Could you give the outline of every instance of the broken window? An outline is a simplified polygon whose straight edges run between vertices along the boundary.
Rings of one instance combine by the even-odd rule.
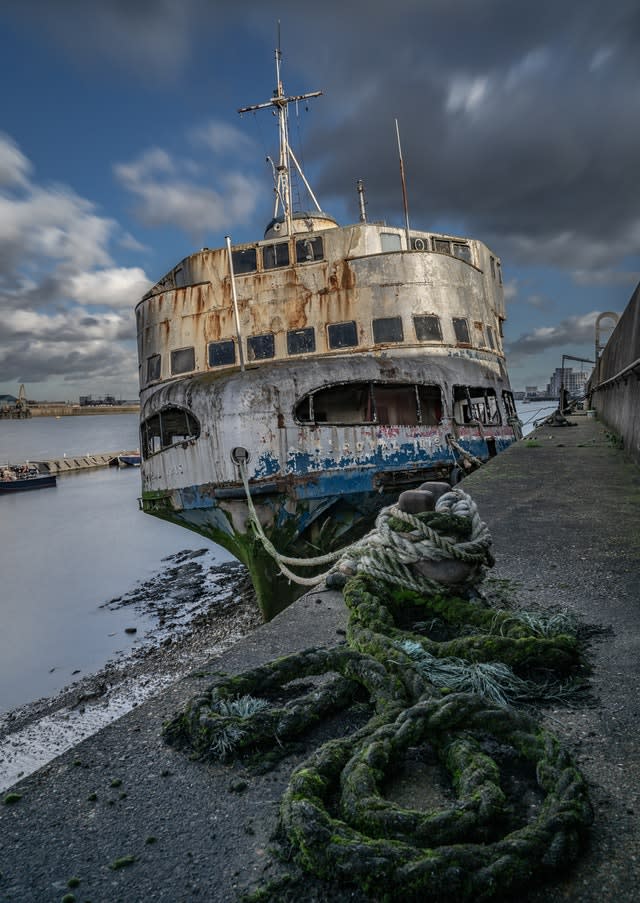
[[[414,316],[414,327],[418,341],[442,341],[442,332],[440,318],[434,315]]]
[[[460,344],[470,344],[470,339],[468,321],[464,318],[457,318],[453,317],[453,324],[456,341]]]
[[[443,415],[441,392],[438,386],[354,382],[338,384],[321,389],[304,397],[296,406],[295,416],[298,421],[308,423],[352,425],[357,424],[372,424],[405,426],[426,425],[438,425]]]
[[[245,249],[240,249],[232,250],[232,262],[235,275],[242,275],[256,271],[257,267],[257,253],[256,248],[249,248]]]
[[[298,354],[314,352],[316,348],[315,341],[315,333],[313,327],[309,327],[297,330],[291,330],[287,332],[287,350],[289,354]]]
[[[335,324],[329,324],[327,327],[329,347],[333,349],[356,346],[358,343],[357,330],[355,320],[350,322]]]
[[[155,381],[160,379],[161,371],[161,355],[157,354],[150,356],[147,360],[147,382]]]
[[[171,371],[172,375],[193,371],[195,368],[195,351],[193,347],[178,349],[171,352]]]
[[[494,388],[460,386],[454,386],[454,417],[458,423],[463,423],[467,424],[478,423],[485,425],[499,425],[502,421]]]
[[[289,266],[289,246],[288,242],[280,242],[278,243],[264,246],[262,250],[263,262],[263,267],[265,270]]]
[[[213,342],[208,344],[208,362],[211,367],[226,365],[231,365],[235,363],[235,344],[233,340],[222,340],[224,341]]]
[[[190,412],[183,408],[175,406],[171,406],[163,409],[158,413],[147,419],[141,425],[142,452],[144,458],[175,445],[198,438],[200,434],[200,426],[198,421]]]
[[[275,343],[273,334],[264,334],[262,335],[252,336],[247,339],[248,360],[252,361],[273,358],[275,354]]]
[[[517,412],[514,399],[512,392],[507,390],[503,390],[502,394],[504,403],[507,413],[509,417],[517,417]]]
[[[295,246],[296,250],[296,262],[301,263],[310,262],[316,260],[320,260],[324,257],[322,236],[308,237],[296,240]]]
[[[373,335],[374,343],[395,343],[404,341],[402,319],[399,317],[389,317],[387,318],[379,318],[373,320]]]

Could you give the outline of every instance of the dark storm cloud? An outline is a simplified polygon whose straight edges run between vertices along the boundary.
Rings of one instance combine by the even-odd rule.
[[[559,17],[557,4],[541,3],[531,7],[528,21],[519,19],[523,5],[488,3],[478,19],[479,4],[439,6],[439,16],[423,14],[412,24],[391,20],[385,32],[372,31],[370,19],[359,29],[355,58],[334,48],[330,95],[340,88],[346,92],[351,114],[334,128],[327,126],[315,138],[319,157],[326,161],[318,188],[321,193],[331,192],[337,173],[341,193],[353,192],[355,177],[367,180],[371,210],[401,209],[393,118],[400,122],[413,221],[417,226],[441,219],[458,222],[521,262],[586,268],[611,264],[640,249],[640,233],[635,188],[640,178],[640,93],[638,89],[638,15],[636,7],[623,3],[605,16],[600,4],[564,3]]]
[[[314,104],[305,157],[320,169],[315,186],[326,208],[337,195],[347,199],[356,218],[355,180],[366,179],[371,218],[392,213],[402,219],[394,122],[399,119],[409,189],[411,221],[417,228],[444,222],[482,238],[514,263],[533,263],[582,270],[616,266],[628,255],[640,252],[640,222],[634,188],[640,181],[640,8],[634,0],[620,0],[605,7],[597,0],[543,0],[531,5],[507,0],[409,0],[344,3],[327,0],[320,6],[282,0],[276,10],[258,0],[246,0],[240,11],[234,3],[199,0],[104,0],[98,5],[79,0],[10,0],[8,8],[37,28],[49,27],[59,42],[89,56],[96,52],[142,70],[160,60],[175,74],[191,55],[209,53],[231,33],[240,46],[247,31],[276,43],[276,17],[281,19],[285,87],[293,93],[322,87],[326,98]]]

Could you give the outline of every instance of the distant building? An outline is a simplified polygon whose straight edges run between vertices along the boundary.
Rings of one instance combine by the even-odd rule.
[[[557,368],[551,378],[547,388],[547,393],[555,397],[559,396],[560,390],[563,385],[570,395],[579,395],[584,394],[586,384],[590,374],[583,371],[575,371],[571,368]]]

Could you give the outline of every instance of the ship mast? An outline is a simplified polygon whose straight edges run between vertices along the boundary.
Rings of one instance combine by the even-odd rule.
[[[293,163],[309,194],[318,211],[322,212],[320,206],[290,146],[288,131],[288,105],[322,95],[322,90],[299,95],[285,95],[281,79],[281,70],[282,54],[279,46],[280,42],[278,32],[278,46],[275,51],[276,75],[276,88],[271,99],[266,102],[245,107],[238,109],[238,113],[254,112],[262,109],[275,108],[274,112],[278,117],[279,141],[279,162],[274,168],[275,194],[274,219],[282,209],[287,234],[292,234],[292,216],[291,165]]]

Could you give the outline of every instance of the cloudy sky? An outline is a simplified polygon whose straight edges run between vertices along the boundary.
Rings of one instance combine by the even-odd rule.
[[[508,299],[507,348],[512,385],[545,385],[564,353],[592,359],[595,317],[602,311],[622,312],[640,277],[640,8],[636,0],[539,0],[534,4],[504,0],[378,0],[321,3],[188,0],[4,0],[0,8],[2,93],[0,125],[0,391],[15,394],[23,381],[31,398],[76,400],[79,393],[137,395],[134,305],[146,289],[183,257],[202,246],[219,247],[228,233],[236,242],[258,239],[272,211],[272,180],[265,156],[276,152],[276,130],[269,112],[238,116],[237,107],[268,100],[274,87],[273,52],[280,18],[286,92],[324,91],[323,97],[291,110],[290,135],[324,209],[345,223],[358,220],[355,180],[365,179],[370,218],[403,224],[394,119],[400,123],[412,227],[466,234],[484,240],[502,258]]]

